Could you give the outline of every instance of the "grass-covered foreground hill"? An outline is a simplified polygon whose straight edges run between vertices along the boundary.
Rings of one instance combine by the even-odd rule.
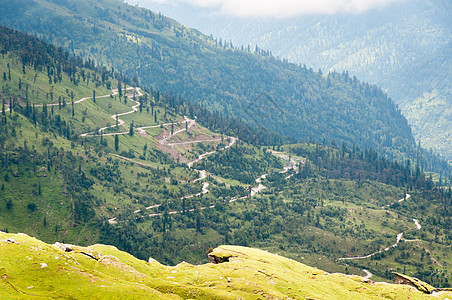
[[[76,299],[111,299],[125,297],[129,299],[428,299],[434,296],[425,294],[410,286],[373,282],[358,276],[348,276],[341,274],[331,274],[286,258],[257,249],[235,246],[220,246],[210,254],[219,258],[230,257],[228,262],[217,264],[194,265],[183,263],[173,267],[165,266],[152,259],[147,262],[136,258],[111,246],[97,245],[86,247],[58,244],[50,245],[24,234],[7,234],[0,231],[0,297],[4,299],[53,298]],[[435,295],[435,299],[445,299],[452,296],[450,292],[440,292]]]

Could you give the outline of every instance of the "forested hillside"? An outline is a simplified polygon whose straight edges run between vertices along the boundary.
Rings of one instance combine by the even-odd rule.
[[[123,71],[135,83],[139,82],[201,104],[210,110],[218,110],[223,113],[241,118],[255,127],[263,127],[300,140],[333,141],[377,149],[381,153],[392,153],[399,157],[399,152],[412,154],[414,150],[414,140],[406,121],[394,104],[379,88],[362,82],[346,73],[328,75],[314,72],[310,69],[278,60],[267,51],[259,49],[238,49],[229,43],[218,42],[159,14],[114,0],[92,1],[46,1],[42,0],[26,1],[7,2],[0,9],[0,23],[32,33],[78,54]]]
[[[391,89],[397,92],[396,96],[400,101],[400,106],[409,122],[412,126],[414,135],[421,143],[424,148],[431,148],[442,154],[448,159],[452,160],[452,53],[452,41],[450,43],[430,55],[418,60],[402,72],[398,72],[392,76]],[[401,82],[405,82],[404,89],[396,89],[396,76]]]
[[[0,230],[7,232],[25,232],[49,242],[57,241],[84,245],[101,242],[113,245],[142,259],[153,257],[167,264],[177,264],[182,261],[204,263],[207,249],[226,243],[263,248],[335,272],[362,274],[364,268],[378,280],[391,280],[391,270],[417,276],[437,286],[448,287],[450,278],[446,268],[452,259],[448,249],[451,239],[450,230],[451,204],[450,176],[426,175],[421,168],[425,165],[432,167],[435,161],[425,161],[420,151],[412,160],[396,161],[381,156],[374,150],[335,144],[329,146],[318,143],[287,144],[287,139],[262,128],[250,128],[218,111],[212,112],[200,105],[185,101],[180,97],[149,88],[129,87],[130,81],[119,72],[73,56],[32,36],[1,26],[0,31],[2,55],[0,150]],[[345,74],[334,74],[326,81],[346,85],[351,79]]]
[[[265,129],[251,128],[237,120],[231,119],[218,112],[213,113],[198,105],[184,102],[181,98],[152,90],[152,94],[127,85],[128,79],[117,72],[81,59],[36,38],[5,27],[0,27],[0,43],[2,51],[1,107],[0,146],[0,227],[2,231],[27,232],[50,242],[57,240],[83,244],[95,242],[100,238],[100,229],[107,220],[130,215],[131,205],[159,205],[181,195],[199,192],[201,187],[193,182],[198,176],[196,171],[187,169],[186,163],[207,151],[212,151],[237,140],[213,132],[199,125],[195,119],[210,128],[258,143],[283,143],[288,140]],[[238,186],[222,192],[243,195],[245,188]],[[176,130],[185,140],[178,149],[179,136],[170,137]]]
[[[450,46],[452,39],[452,3],[448,0],[414,0],[410,1],[396,1],[372,10],[355,14],[312,15],[306,14],[289,18],[243,18],[223,15],[214,8],[204,8],[193,6],[182,1],[142,3],[148,7],[164,12],[184,23],[220,39],[240,44],[255,46],[271,50],[274,54],[296,63],[306,63],[316,69],[322,68],[323,72],[348,70],[352,75],[382,87],[400,108],[412,126],[416,140],[420,140],[424,148],[433,148],[447,158],[452,159],[450,129],[452,125],[450,114],[451,101],[450,90],[451,72],[450,62],[452,58]]]

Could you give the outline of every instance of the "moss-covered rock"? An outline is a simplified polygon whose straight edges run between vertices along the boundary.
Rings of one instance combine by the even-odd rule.
[[[431,294],[435,289],[434,287],[416,278],[405,275],[400,273],[394,272],[394,274],[396,278],[396,283],[401,284],[407,284],[413,286],[419,290],[420,291],[429,294]]]

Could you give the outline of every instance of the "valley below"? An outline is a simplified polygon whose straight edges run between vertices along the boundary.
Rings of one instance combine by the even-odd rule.
[[[217,41],[160,14],[116,0],[78,1],[35,0],[18,10],[19,19],[12,19],[9,12],[24,3],[7,3],[0,10],[0,23],[34,33],[28,34],[0,25],[0,298],[13,299],[45,298],[98,299],[108,298],[221,299],[451,299],[452,229],[452,170],[444,158],[416,143],[407,119],[382,89],[343,72],[321,73],[304,66],[293,64],[262,49],[252,50]],[[430,93],[416,102],[409,118],[419,118],[418,108],[427,109],[443,100]]]

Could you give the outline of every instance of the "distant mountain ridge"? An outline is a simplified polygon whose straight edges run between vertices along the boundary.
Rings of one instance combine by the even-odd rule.
[[[452,42],[426,57],[418,60],[410,66],[406,68],[406,72],[399,72],[394,77],[398,75],[400,82],[405,82],[404,87],[405,93],[400,87],[398,90],[397,98],[401,99],[400,106],[406,117],[412,125],[414,134],[424,147],[428,148],[432,148],[439,152],[444,154],[447,158],[452,159]],[[395,85],[397,81],[394,79],[391,84]]]
[[[203,104],[211,110],[218,110],[242,118],[252,124],[267,128],[297,139],[354,144],[364,147],[375,148],[384,153],[391,152],[394,148],[401,152],[413,152],[414,140],[407,122],[387,96],[376,87],[361,83],[347,74],[335,74],[328,79],[320,73],[272,58],[266,51],[255,49],[259,54],[239,50],[227,44],[218,43],[214,40],[161,15],[114,0],[69,2],[60,0],[48,1],[41,0],[27,1],[21,0],[7,3],[0,8],[0,24],[33,33],[67,49],[72,50],[86,58],[94,58],[105,64],[124,71],[136,83],[143,83]]]
[[[452,120],[449,115],[452,102],[449,89],[452,76],[450,65],[451,56],[450,45],[452,41],[452,2],[445,0],[431,1],[414,0],[396,2],[382,8],[355,15],[338,14],[329,16],[308,15],[286,19],[258,18],[245,19],[209,15],[209,11],[182,4],[153,3],[151,7],[179,18],[184,22],[207,33],[239,45],[257,45],[262,48],[271,50],[274,54],[294,62],[308,65],[326,72],[335,70],[339,72],[346,70],[359,78],[382,87],[402,109],[403,114],[408,118],[414,129],[414,134],[424,147],[435,149],[447,157],[452,158],[452,138],[448,129],[452,127]],[[442,99],[446,104],[439,109],[416,108],[416,99],[423,98],[424,93],[433,93]],[[439,128],[432,128],[431,122],[437,124]]]

